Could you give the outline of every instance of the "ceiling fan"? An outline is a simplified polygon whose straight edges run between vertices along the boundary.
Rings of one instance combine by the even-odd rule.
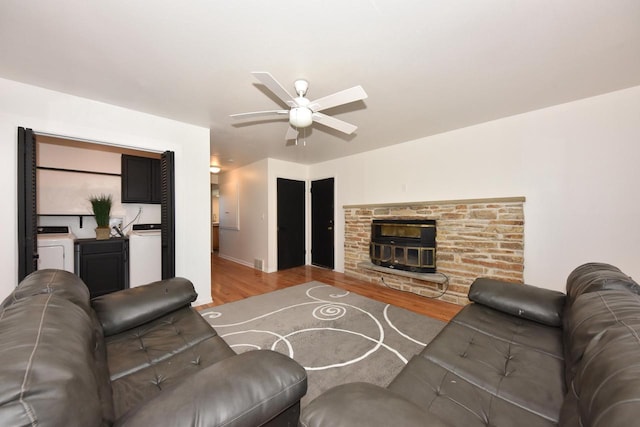
[[[294,82],[296,97],[292,96],[269,72],[252,72],[253,75],[281,100],[289,106],[291,110],[271,110],[234,114],[229,117],[236,119],[242,119],[262,116],[287,115],[290,125],[285,136],[285,140],[297,140],[300,129],[305,129],[315,122],[347,134],[352,134],[358,127],[320,112],[330,108],[365,99],[368,95],[360,85],[311,101],[305,97],[309,86],[308,81],[300,79]]]

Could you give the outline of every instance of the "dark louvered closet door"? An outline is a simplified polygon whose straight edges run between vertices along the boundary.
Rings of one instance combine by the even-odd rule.
[[[165,151],[161,157],[161,223],[162,267],[162,279],[166,279],[175,277],[175,185],[174,162],[174,153],[170,151]]]
[[[33,130],[19,127],[18,132],[18,192],[18,239],[19,257],[18,280],[22,280],[26,276],[37,269],[37,227],[36,182],[36,143]]]

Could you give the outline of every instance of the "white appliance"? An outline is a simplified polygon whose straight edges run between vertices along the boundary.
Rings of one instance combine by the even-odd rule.
[[[161,280],[162,271],[161,250],[161,233],[160,224],[136,224],[128,234],[129,238],[129,286],[134,287]]]
[[[40,270],[51,268],[65,270],[74,273],[74,242],[76,237],[73,233],[69,232],[68,227],[38,227],[37,243],[38,251],[37,269]]]

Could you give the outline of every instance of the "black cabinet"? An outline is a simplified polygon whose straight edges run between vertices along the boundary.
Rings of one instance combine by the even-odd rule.
[[[85,239],[77,239],[75,243],[75,265],[76,273],[85,283],[89,288],[91,298],[112,292],[124,289],[129,287],[129,266],[128,262],[129,254],[129,242],[127,238],[113,238],[107,240]]]
[[[122,189],[121,198],[123,203],[140,203],[159,204],[161,196],[161,183],[160,160],[150,158],[127,155],[122,155],[121,166]]]

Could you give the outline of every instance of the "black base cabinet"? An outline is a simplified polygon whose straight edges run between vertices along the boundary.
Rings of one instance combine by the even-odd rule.
[[[75,267],[76,273],[85,283],[88,287],[92,298],[129,287],[129,243],[128,238],[114,238],[106,240],[86,239],[77,239],[75,243]]]

